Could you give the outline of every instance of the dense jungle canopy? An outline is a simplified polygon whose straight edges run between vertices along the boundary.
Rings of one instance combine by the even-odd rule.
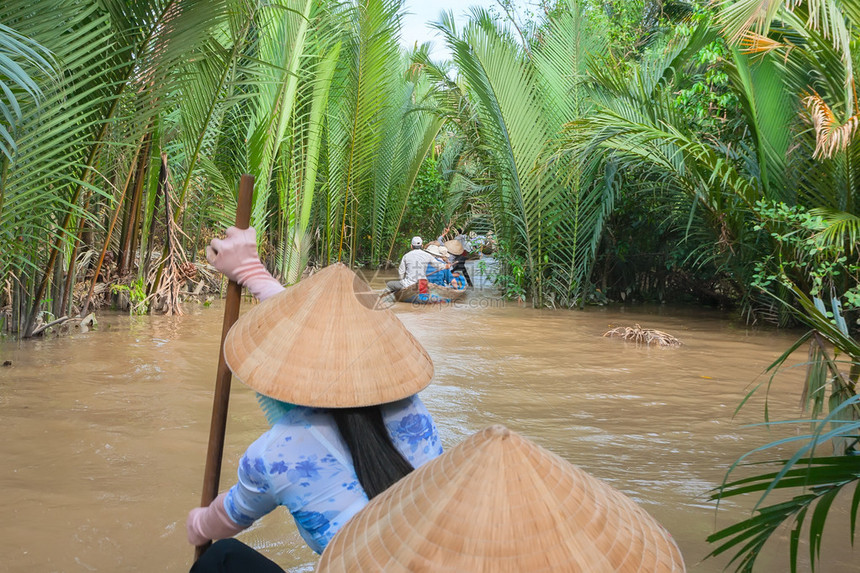
[[[286,282],[294,282],[308,264],[324,265],[336,260],[377,267],[399,259],[411,234],[434,237],[449,225],[498,237],[504,294],[542,306],[566,307],[610,301],[690,301],[739,307],[752,319],[787,324],[791,315],[777,299],[792,299],[791,285],[813,295],[832,289],[848,310],[857,304],[858,164],[857,42],[860,8],[841,0],[684,2],[659,0],[501,3],[491,11],[474,8],[463,27],[444,12],[435,24],[453,59],[433,62],[425,44],[407,53],[398,44],[402,1],[192,0],[109,1],[9,0],[0,7],[0,110],[0,256],[5,330],[28,337],[37,323],[118,300],[138,310],[179,311],[182,292],[209,275],[201,256],[203,245],[232,221],[238,176],[248,172],[257,178],[252,221],[270,269]]]
[[[497,237],[501,293],[537,306],[572,307],[616,301],[687,301],[737,308],[751,321],[808,325],[811,351],[810,386],[803,391],[817,416],[830,395],[828,421],[844,420],[836,434],[815,433],[845,440],[833,465],[823,465],[813,493],[717,539],[736,534],[746,563],[782,519],[804,515],[811,504],[859,481],[856,460],[858,345],[860,201],[860,104],[856,90],[860,63],[860,3],[853,0],[543,0],[533,3],[499,0],[494,10],[472,8],[464,25],[446,12],[434,24],[452,58],[436,62],[425,44],[405,52],[399,44],[403,0],[3,0],[0,17],[0,331],[25,339],[58,316],[84,315],[96,305],[119,304],[138,312],[181,312],[181,299],[219,281],[202,256],[204,245],[233,221],[240,173],[256,177],[252,220],[267,267],[287,284],[297,281],[308,265],[323,266],[337,260],[374,268],[398,261],[413,234],[434,238],[450,225]],[[817,509],[812,524],[824,524]]]

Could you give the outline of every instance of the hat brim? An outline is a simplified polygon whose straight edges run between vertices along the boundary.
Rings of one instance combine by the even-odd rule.
[[[365,406],[393,402],[413,395],[428,385],[433,375],[433,366],[429,355],[391,310],[373,304],[380,299],[364,281],[343,264],[328,267],[256,306],[240,318],[227,335],[224,345],[225,358],[232,372],[249,387],[270,398],[303,406],[336,408]]]

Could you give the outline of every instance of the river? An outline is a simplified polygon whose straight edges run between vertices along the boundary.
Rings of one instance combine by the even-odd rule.
[[[475,291],[465,303],[452,307],[415,307],[399,303],[393,310],[433,357],[436,376],[421,396],[437,421],[445,447],[451,447],[475,431],[491,424],[502,423],[629,495],[668,528],[678,542],[690,572],[721,572],[728,559],[703,559],[712,548],[704,539],[712,532],[748,516],[755,499],[726,500],[717,513],[707,493],[720,484],[728,467],[744,452],[786,434],[751,424],[763,421],[764,393],[756,396],[734,417],[735,409],[751,386],[769,379],[761,373],[798,335],[752,328],[715,311],[664,306],[624,308],[588,308],[583,311],[536,310],[501,301],[489,291]],[[182,317],[141,317],[104,313],[94,331],[64,337],[22,342],[0,342],[0,362],[11,360],[12,366],[0,367],[0,460],[3,571],[184,571],[194,552],[184,539],[186,511],[199,503],[223,307],[219,300],[210,306],[188,304]],[[303,544],[286,512],[280,508],[239,536],[291,571],[312,571],[317,557]],[[239,455],[267,427],[251,391],[234,379],[221,488],[233,483]],[[821,571],[857,571],[844,509],[834,509],[822,548]],[[781,371],[770,390],[769,410],[773,419],[800,417],[798,402],[803,368]],[[671,333],[685,343],[678,349],[650,348],[600,336],[611,327],[637,324]],[[756,571],[787,571],[787,530],[766,550]],[[374,277],[373,286],[381,286],[384,277]]]

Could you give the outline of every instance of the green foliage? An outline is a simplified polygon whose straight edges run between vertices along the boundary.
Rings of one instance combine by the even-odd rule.
[[[757,262],[751,285],[765,291],[774,292],[774,285],[790,286],[795,285],[814,298],[828,297],[836,299],[836,293],[840,294],[843,313],[855,330],[858,324],[850,318],[858,315],[860,295],[860,260],[857,256],[855,243],[840,239],[833,242],[825,232],[828,227],[825,216],[808,211],[801,206],[789,206],[782,202],[759,201],[755,212],[761,220],[754,229],[767,231],[777,249]]]
[[[447,14],[439,26],[452,52],[460,75],[455,85],[439,74],[438,81],[450,96],[449,116],[473,146],[475,157],[485,165],[479,192],[491,215],[498,235],[506,241],[513,260],[522,261],[523,275],[518,285],[535,305],[574,305],[580,299],[604,221],[611,208],[612,193],[596,182],[597,165],[551,157],[556,136],[564,122],[584,114],[588,108],[583,85],[587,61],[605,48],[602,30],[590,27],[581,5],[571,3],[569,10],[554,11],[545,24],[527,28],[540,32],[533,37],[522,38],[526,28],[497,20],[488,12],[474,8],[471,21],[461,32],[456,29],[451,16]],[[523,45],[514,40],[519,33]]]
[[[446,221],[444,220],[446,203],[445,191],[446,183],[440,174],[438,161],[429,155],[423,162],[413,185],[401,225],[401,236],[405,239],[401,244],[407,244],[406,238],[416,235],[435,239],[443,231]]]
[[[783,203],[758,202],[757,212],[761,219],[760,229],[767,229],[778,246],[777,253],[758,265],[754,284],[778,299],[779,303],[811,329],[768,368],[776,372],[802,344],[808,343],[810,348],[802,399],[811,414],[809,419],[770,423],[805,425],[811,423],[812,432],[766,444],[745,455],[732,466],[730,473],[751,454],[789,443],[802,442],[792,458],[767,462],[780,468],[777,472],[759,474],[724,484],[712,497],[718,499],[754,492],[762,492],[756,506],[757,515],[710,535],[707,541],[720,544],[710,555],[715,556],[734,548],[738,571],[751,572],[761,550],[772,535],[787,522],[793,522],[789,553],[792,573],[796,572],[800,536],[809,513],[809,549],[813,572],[819,558],[824,527],[831,507],[841,491],[853,487],[850,538],[853,542],[860,495],[860,397],[856,393],[860,379],[860,342],[851,335],[848,316],[857,312],[858,265],[847,261],[845,242],[830,242],[822,232],[827,226],[821,217]],[[787,501],[760,507],[772,492],[785,489],[802,491]],[[844,310],[836,284],[849,284],[851,295]],[[800,306],[773,293],[775,284],[793,296]],[[808,276],[806,289],[799,287],[793,278]],[[820,296],[830,296],[830,310]],[[833,456],[822,455],[821,450],[832,450]],[[826,407],[829,411],[824,418],[818,419]],[[849,253],[857,248],[852,244],[846,248]]]
[[[838,296],[834,293],[829,311],[817,295],[811,298],[792,281],[784,271],[772,276],[759,276],[761,288],[770,288],[773,282],[779,283],[800,301],[800,310],[784,300],[779,301],[812,329],[767,368],[776,372],[801,345],[808,342],[810,349],[802,401],[809,409],[810,419],[773,422],[767,424],[811,425],[811,432],[776,441],[747,453],[731,467],[727,476],[747,458],[753,454],[789,443],[801,443],[792,458],[765,462],[781,469],[724,484],[711,497],[718,500],[747,493],[762,492],[755,508],[757,515],[712,534],[707,541],[720,544],[709,556],[715,556],[735,548],[738,571],[751,572],[760,552],[773,533],[790,521],[794,524],[789,552],[792,573],[796,572],[801,531],[810,510],[809,538],[810,558],[813,571],[819,558],[824,526],[831,506],[841,490],[854,486],[850,537],[853,542],[860,495],[860,457],[858,447],[860,436],[860,397],[856,392],[860,376],[860,342],[852,337],[842,314]],[[803,235],[819,226],[808,213],[779,204],[760,204],[760,211],[779,237],[780,246],[804,250],[812,259],[823,256],[816,245]],[[819,273],[823,283],[833,283],[833,268],[823,258],[816,262],[811,260],[806,268]],[[788,501],[760,507],[773,491],[786,490],[801,490]],[[826,405],[829,411],[824,418],[818,419]],[[821,455],[821,450],[832,450],[832,456]],[[756,386],[744,400],[741,407],[756,390]]]
[[[142,315],[147,313],[149,309],[149,298],[146,291],[146,281],[142,278],[138,278],[127,285],[119,284],[112,284],[110,287],[110,292],[115,295],[125,293],[129,298],[129,313],[135,315]]]
[[[797,558],[802,530],[809,516],[808,537],[812,571],[819,560],[824,527],[831,506],[842,490],[852,490],[855,501],[860,495],[860,455],[847,456],[806,458],[797,456],[789,460],[779,460],[770,463],[783,468],[778,472],[766,473],[724,484],[712,499],[720,499],[748,493],[764,492],[760,502],[773,490],[802,489],[808,492],[793,496],[787,501],[756,508],[756,515],[709,536],[708,541],[712,543],[723,542],[709,556],[716,556],[732,549],[740,549],[729,563],[736,563],[736,571],[745,573],[754,571],[754,566],[764,544],[788,522],[794,524],[790,535],[791,573],[797,572]],[[817,429],[814,434],[802,437],[811,441],[801,449],[808,453],[810,446],[821,447],[824,442],[841,434],[851,435],[856,441],[857,424],[842,426],[837,434],[825,433]],[[858,507],[856,501],[852,504],[852,524],[849,540],[853,540]],[[775,447],[783,442],[775,442],[765,447]],[[847,405],[856,405],[857,401],[855,397]]]
[[[854,57],[849,36],[860,28],[856,12],[835,1],[785,3],[748,0],[720,2],[724,10],[719,23],[728,34],[720,37],[709,13],[697,12],[690,24],[680,24],[667,45],[657,43],[623,61],[608,57],[590,68],[593,110],[567,125],[556,156],[599,161],[610,183],[623,185],[601,245],[596,274],[600,278],[602,264],[615,262],[627,272],[643,251],[654,248],[649,257],[714,277],[723,275],[758,317],[768,317],[760,302],[764,297],[779,315],[808,325],[814,330],[773,364],[776,369],[805,341],[811,344],[809,371],[803,395],[814,417],[829,408],[823,427],[840,426],[838,436],[819,429],[821,444],[833,442],[836,454],[850,453],[857,435],[854,390],[860,376],[860,352],[854,339],[858,270],[858,143],[852,126],[856,116]],[[750,570],[761,548],[780,522],[798,517],[791,550],[793,568],[796,562],[800,525],[808,509],[812,516],[811,543],[815,554],[835,489],[855,483],[848,456],[817,466],[818,477],[784,482],[786,487],[810,483],[814,490],[785,505],[771,506],[753,518],[716,535],[711,540],[724,542],[714,553],[736,548],[741,570]],[[660,238],[684,230],[683,239],[672,246],[645,238],[630,240],[624,233],[638,225]],[[841,146],[830,144],[835,156],[819,160],[826,130],[841,131]],[[812,81],[820,99],[814,117],[803,102]],[[782,475],[758,476],[762,491],[771,492]],[[834,485],[821,475],[840,471],[849,479]],[[780,462],[785,472],[794,472],[795,459]],[[743,484],[735,483],[726,490],[742,492]],[[745,50],[734,45],[746,33]],[[814,459],[814,446],[803,451]],[[658,265],[651,265],[647,272],[653,276]],[[826,106],[827,121],[820,119]]]
[[[7,26],[0,24],[0,85],[2,92],[0,100],[0,151],[6,156],[3,162],[11,160],[17,148],[15,140],[15,129],[17,122],[23,119],[22,103],[19,99],[29,98],[38,104],[43,95],[36,78],[36,74],[49,77],[55,74],[50,60],[52,56],[45,48]]]
[[[508,299],[525,303],[529,280],[527,262],[522,256],[517,254],[504,239],[499,239],[498,248],[494,256],[499,262],[499,271],[495,276],[494,281],[503,296]]]
[[[666,16],[677,5],[682,3],[669,1],[665,2],[658,0],[581,0],[580,2],[591,24],[605,31],[608,41],[608,47],[614,57],[620,61],[637,58],[658,38]],[[557,12],[566,6],[576,4],[560,1],[552,7],[546,6],[550,2],[543,2],[549,13],[553,8]]]
[[[692,69],[689,81],[679,86],[672,104],[689,122],[689,129],[718,134],[725,143],[738,141],[737,133],[740,101],[737,95],[732,91],[727,66],[732,52],[723,38],[717,38],[697,52],[690,61]],[[699,13],[694,20],[695,24],[679,24],[674,31],[679,37],[689,37],[695,32],[695,26],[708,19],[709,15]]]
[[[624,179],[599,247],[591,277],[601,294],[611,300],[627,302],[663,302],[667,301],[701,303],[717,306],[731,306],[741,296],[727,268],[717,265],[720,246],[713,243],[711,237],[703,231],[701,217],[693,217],[694,225],[687,224],[691,214],[691,201],[653,189],[642,189],[637,182]]]
[[[49,291],[74,272],[72,255],[83,238],[91,251],[108,250],[107,265],[124,257],[122,275],[144,277],[148,294],[165,291],[165,282],[177,279],[148,269],[154,245],[165,245],[162,260],[168,255],[168,216],[184,231],[170,248],[199,254],[205,228],[221,228],[233,222],[238,175],[251,172],[256,178],[252,221],[278,275],[294,282],[312,256],[325,263],[342,257],[374,263],[383,259],[394,241],[414,180],[443,123],[427,104],[429,85],[397,46],[400,1],[364,0],[343,4],[322,0],[278,0],[271,2],[176,0],[119,1],[13,0],[0,6],[0,19],[5,25],[0,50],[10,46],[34,69],[44,65],[49,51],[57,58],[59,79],[46,84],[25,83],[8,103],[17,128],[7,149],[18,148],[14,157],[0,160],[0,278],[17,277],[33,311],[11,322],[31,324]],[[141,253],[138,271],[133,268],[135,252]],[[59,15],[47,20],[38,15],[47,13]],[[27,79],[16,71],[15,82]]]

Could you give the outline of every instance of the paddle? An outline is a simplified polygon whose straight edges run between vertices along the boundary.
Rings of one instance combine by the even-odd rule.
[[[232,374],[226,364],[223,347],[226,335],[238,318],[242,287],[231,279],[228,283],[221,338],[219,348],[219,355],[209,438],[201,500],[201,506],[206,507],[214,500],[218,493]],[[245,173],[240,179],[235,226],[240,229],[248,229],[250,222],[254,177]],[[210,547],[211,541],[195,548],[195,562]]]

